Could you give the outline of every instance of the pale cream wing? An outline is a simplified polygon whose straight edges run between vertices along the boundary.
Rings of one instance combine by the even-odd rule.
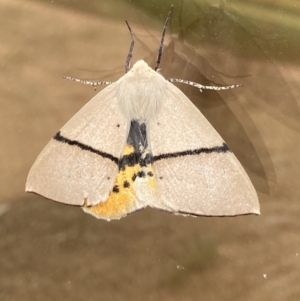
[[[243,214],[259,214],[260,210],[257,194],[248,176],[239,162],[216,131],[201,113],[179,89],[169,83],[166,86],[165,97],[162,101],[162,106],[157,118],[152,120],[148,126],[149,139],[154,162],[153,167],[156,182],[157,202],[154,206],[160,208],[161,203],[168,207],[175,213],[180,214],[214,216],[233,216]]]
[[[26,189],[27,192],[33,192],[56,201],[74,205],[94,205],[106,200],[114,184],[118,171],[118,161],[125,146],[126,141],[129,128],[129,123],[123,116],[118,108],[115,90],[115,84],[111,84],[99,93],[91,100],[76,114],[67,123],[53,138],[39,155],[32,167],[27,178]]]

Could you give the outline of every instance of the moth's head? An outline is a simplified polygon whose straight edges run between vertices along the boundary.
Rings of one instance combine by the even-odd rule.
[[[145,61],[141,60],[140,60],[136,62],[130,70],[129,72],[131,72],[137,74],[144,74],[150,72],[155,72]]]

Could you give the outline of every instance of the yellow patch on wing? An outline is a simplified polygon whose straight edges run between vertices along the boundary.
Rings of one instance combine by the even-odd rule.
[[[139,207],[138,201],[135,189],[135,181],[139,181],[139,175],[142,171],[145,174],[144,181],[148,181],[148,185],[151,191],[155,191],[155,183],[151,164],[146,165],[148,166],[141,167],[139,163],[132,166],[128,165],[124,168],[119,170],[112,191],[111,191],[107,200],[96,205],[89,207],[83,207],[84,211],[85,211],[99,218],[104,218],[108,220],[121,218],[129,213],[141,208]],[[130,145],[126,145],[125,150],[124,148],[123,156],[128,155],[134,153],[134,148]]]
[[[109,219],[117,218],[126,215],[127,212],[131,211],[130,209],[133,207],[136,200],[136,196],[135,192],[133,188],[133,175],[137,172],[139,168],[139,164],[135,164],[134,166],[128,166],[123,170],[119,170],[114,185],[113,189],[110,193],[108,199],[104,202],[102,202],[94,206],[88,207],[84,207],[84,211],[85,211],[97,217]],[[123,156],[128,155],[134,152],[134,148],[130,145],[126,145],[125,150],[124,148]]]

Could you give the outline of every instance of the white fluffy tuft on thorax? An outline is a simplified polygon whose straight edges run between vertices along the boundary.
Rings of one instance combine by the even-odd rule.
[[[131,70],[118,80],[117,89],[117,94],[116,94],[119,104],[120,109],[128,120],[141,120],[148,121],[156,116],[163,100],[165,96],[165,92],[167,83],[166,79],[161,75],[148,66],[146,62],[140,60],[135,63]]]

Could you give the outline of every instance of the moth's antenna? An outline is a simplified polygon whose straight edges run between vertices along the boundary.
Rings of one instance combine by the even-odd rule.
[[[173,5],[171,5],[171,7],[168,13],[168,14],[163,30],[161,40],[159,47],[157,59],[155,69],[153,70],[157,71],[159,68],[161,60],[163,48],[164,40],[165,35],[168,23],[171,17],[173,9]]]
[[[64,79],[70,80],[80,83],[93,86],[95,89],[96,91],[96,86],[101,85],[108,85],[112,84],[112,82],[106,81],[97,81],[93,82],[95,81],[83,80],[81,79],[68,76],[63,76]]]
[[[133,33],[130,26],[129,25],[128,21],[126,19],[125,21],[126,23],[130,33],[131,37],[131,43],[130,47],[129,52],[126,59],[125,72],[127,73],[129,70],[131,65],[132,51],[133,53],[134,44],[134,40]]]
[[[222,90],[226,90],[235,88],[242,87],[242,84],[236,84],[224,86],[208,86],[202,85],[198,83],[186,80],[174,78],[168,78],[167,80],[170,82],[174,83],[175,82],[186,84],[197,88],[202,92],[203,89],[214,90],[218,90],[216,91]]]

